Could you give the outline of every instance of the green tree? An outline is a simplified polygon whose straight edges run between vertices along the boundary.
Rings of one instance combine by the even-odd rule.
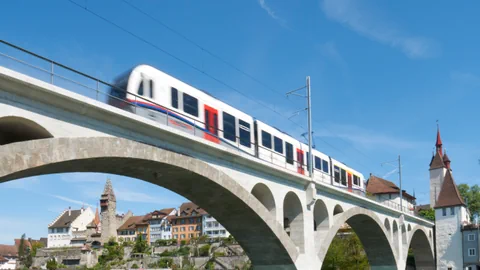
[[[18,249],[18,256],[20,264],[28,268],[31,266],[33,261],[31,251],[28,245],[27,246],[27,242],[25,239],[25,235],[24,233],[21,237],[20,242]]]
[[[426,210],[421,210],[419,211],[419,215],[420,215],[432,221],[435,221],[435,210],[432,208],[430,208]]]
[[[470,212],[472,221],[473,221],[473,215],[476,213],[480,213],[480,186],[476,184],[472,186],[471,187],[466,184],[461,184],[457,186],[460,193],[465,202],[468,206],[468,208]]]
[[[368,259],[361,243],[357,235],[352,231],[342,234],[338,234],[333,240],[328,250],[322,266],[322,269],[334,270],[339,269],[369,269]]]
[[[32,257],[35,257],[38,249],[40,249],[44,247],[42,243],[37,241],[35,242],[33,242],[32,245]]]
[[[136,239],[135,244],[132,251],[134,253],[145,253],[143,254],[149,253],[150,249],[147,242],[142,236],[138,236]]]
[[[49,270],[56,270],[58,268],[56,260],[53,258],[51,258],[51,259],[47,261],[46,268]]]

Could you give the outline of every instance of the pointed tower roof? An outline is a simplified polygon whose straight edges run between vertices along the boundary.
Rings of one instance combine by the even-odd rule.
[[[450,170],[447,170],[442,187],[441,188],[436,204],[434,208],[440,208],[456,206],[466,206],[459,192]]]
[[[441,154],[437,151],[435,155],[431,161],[430,166],[430,170],[441,168],[445,168],[445,164]]]
[[[109,195],[114,198],[115,198],[115,196],[112,184],[110,179],[107,179],[106,183],[104,188],[103,195]]]
[[[447,169],[450,169],[450,165],[451,161],[448,156],[446,150],[445,150],[443,158],[444,163]]]
[[[440,131],[438,125],[437,126],[437,134],[436,143],[436,147],[438,147],[442,146],[442,142],[440,134]]]
[[[97,206],[95,216],[93,221],[96,226],[97,224],[97,227],[100,223],[100,219],[98,207]]]

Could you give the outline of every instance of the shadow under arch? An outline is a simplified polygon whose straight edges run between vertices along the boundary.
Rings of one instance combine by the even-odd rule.
[[[267,218],[270,214],[258,200],[229,176],[206,163],[197,159],[159,148],[121,138],[109,137],[93,137],[89,138],[53,138],[8,144],[0,147],[0,183],[21,178],[47,174],[73,172],[93,172],[117,174],[140,179],[163,187],[173,191],[191,200],[205,209],[217,219],[238,241],[248,255],[254,266],[277,266],[283,269],[295,269],[295,262],[298,256],[298,252],[294,244],[277,221]]]
[[[252,189],[251,193],[254,196],[259,200],[272,215],[274,217],[276,217],[276,206],[273,194],[268,186],[262,183],[257,183]]]
[[[354,207],[336,216],[334,223],[328,232],[320,238],[314,239],[322,243],[317,251],[317,255],[320,260],[323,263],[329,247],[341,226],[346,223],[355,231],[361,242],[367,255],[370,266],[374,268],[396,269],[397,265],[397,253],[392,244],[388,236],[388,233],[384,227],[384,224],[373,211],[359,207]]]
[[[4,117],[0,117],[0,145],[4,145],[16,142],[49,138],[53,138],[52,134],[43,127],[37,123],[31,120],[22,117],[14,116],[6,116]]]
[[[406,247],[404,251],[404,261],[408,260],[407,259],[408,253],[408,249],[412,247],[413,254],[414,256],[416,269],[423,270],[431,270],[435,269],[435,261],[433,252],[433,248],[429,239],[427,231],[417,224],[412,230],[413,233],[411,233],[407,243],[410,243]]]

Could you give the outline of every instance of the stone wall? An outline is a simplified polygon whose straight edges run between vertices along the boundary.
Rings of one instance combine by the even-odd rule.
[[[72,247],[70,248],[62,248],[48,249],[46,248],[37,250],[37,255],[33,258],[33,262],[32,266],[39,268],[46,265],[47,261],[53,257],[59,263],[64,263],[64,260],[79,260],[79,265],[85,265],[88,267],[92,267],[97,264],[99,254],[97,254],[97,251],[82,251],[81,248]]]

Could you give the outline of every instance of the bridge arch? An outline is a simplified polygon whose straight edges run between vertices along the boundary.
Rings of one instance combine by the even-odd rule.
[[[330,227],[328,210],[326,205],[321,199],[317,199],[314,206],[314,231],[317,231],[323,229],[327,229]]]
[[[121,138],[109,137],[93,137],[89,138],[53,138],[14,143],[0,146],[0,183],[26,177],[55,173],[74,172],[93,172],[117,174],[140,179],[169,189],[191,200],[205,209],[217,219],[240,243],[255,266],[270,266],[274,265],[288,269],[294,269],[298,254],[295,245],[285,232],[280,223],[270,218],[270,214],[258,200],[229,176],[215,168],[197,159],[166,150]]]
[[[334,217],[336,215],[344,212],[342,206],[338,204],[334,207],[333,213]]]
[[[4,117],[0,117],[0,145],[3,145],[11,143],[38,139],[53,138],[52,134],[43,127],[37,123],[31,120],[22,117],[14,116],[6,116]]]
[[[274,198],[273,194],[268,186],[262,183],[258,183],[253,187],[251,192],[253,196],[257,198],[273,216],[274,218],[276,214],[276,207]]]
[[[368,258],[370,266],[373,268],[391,268],[396,269],[397,263],[397,253],[392,243],[384,226],[384,224],[373,211],[359,207],[353,207],[342,213],[337,215],[331,228],[325,236],[321,236],[314,240],[322,243],[317,251],[318,258],[323,262],[327,253],[329,247],[341,226],[346,223],[355,231],[361,242],[364,248]]]
[[[408,244],[404,251],[404,261],[408,260],[407,259],[408,253],[409,248],[412,248],[413,253],[415,261],[416,268],[424,270],[431,270],[435,269],[435,261],[434,257],[432,244],[428,236],[427,238],[428,233],[425,229],[418,225],[417,225],[412,229],[412,233],[409,235]]]
[[[303,208],[300,200],[294,192],[291,191],[286,194],[284,199],[283,206],[284,227],[287,233],[298,248],[301,253],[305,252],[304,251],[304,221]]]

